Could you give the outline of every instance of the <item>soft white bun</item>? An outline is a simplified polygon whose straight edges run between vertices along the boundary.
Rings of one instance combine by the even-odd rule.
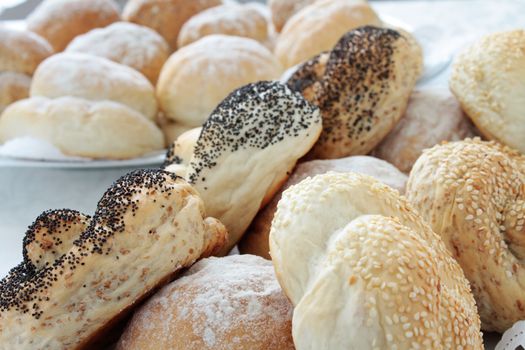
[[[395,167],[387,162],[373,157],[365,156],[353,156],[339,159],[306,161],[297,165],[292,174],[268,204],[264,208],[259,211],[245,234],[242,238],[238,245],[241,254],[252,254],[261,256],[267,259],[271,259],[269,252],[269,236],[272,220],[283,192],[290,187],[300,182],[306,178],[332,171],[340,173],[355,172],[371,176],[397,190],[403,195],[408,177]]]
[[[441,240],[398,192],[370,177],[355,173],[329,173],[304,180],[284,192],[273,221],[270,236],[270,249],[278,280],[295,307],[292,324],[293,337],[296,349],[339,350],[386,349],[390,348],[405,349],[483,349],[483,341],[475,302],[466,279],[459,265],[452,257]]]
[[[193,127],[201,126],[216,106],[232,91],[246,84],[262,80],[271,80],[279,77],[281,73],[281,66],[272,53],[261,44],[252,39],[222,35],[209,35],[177,51],[168,59],[161,72],[157,86],[157,96],[161,107],[167,117],[179,123]]]
[[[484,136],[502,143],[525,153],[525,29],[519,29],[512,31],[497,33],[486,36],[462,52],[455,60],[449,82],[451,90],[461,103],[463,109]]]
[[[147,27],[126,22],[116,22],[104,28],[96,29],[77,37],[67,46],[66,51],[71,52],[77,52],[90,54],[107,58],[115,62],[123,64],[135,69],[143,74],[152,84],[156,83],[158,76],[163,65],[168,58],[170,53],[170,49],[166,41],[157,33],[153,30]]]
[[[339,158],[351,155],[368,154],[392,129],[405,112],[411,92],[422,70],[422,50],[410,35],[390,29],[366,26],[347,32],[329,53],[324,53],[301,65],[287,82],[294,90],[299,91],[311,102],[320,108],[323,118],[323,132],[312,152],[312,157],[321,159]]]
[[[168,349],[173,350],[266,350],[270,349],[289,350],[294,349],[291,333],[292,306],[282,291],[276,279],[272,264],[264,259],[249,255],[237,255],[220,258],[210,258],[199,261],[194,265],[180,278],[165,287],[144,304],[135,314],[120,339],[117,349],[126,350]]]
[[[306,6],[311,4],[317,0],[268,0],[268,5],[270,9],[271,13],[271,18],[276,31],[280,32],[287,21],[296,13]]]
[[[305,7],[288,20],[277,40],[275,48],[275,54],[285,68],[301,63],[326,50],[330,50],[344,34],[353,29],[366,25],[381,25],[380,19],[366,2],[359,0],[319,0]]]
[[[229,240],[227,246],[220,253],[226,255],[241,237],[260,208],[268,202],[286,179],[300,157],[305,155],[315,142],[321,130],[321,119],[318,109],[307,102],[300,94],[292,92],[288,87],[277,82],[259,82],[244,86],[230,94],[213,112],[204,124],[194,148],[194,152],[187,167],[186,178],[200,193],[204,201],[208,212],[216,217],[224,223],[229,233]]]
[[[189,165],[195,150],[195,147],[202,131],[202,127],[190,129],[180,135],[169,147],[165,162],[165,170],[175,173],[179,176],[185,178],[187,174],[188,166]]]
[[[221,34],[251,38],[264,44],[268,39],[268,27],[267,20],[259,10],[253,6],[246,4],[229,3],[207,9],[189,19],[183,26],[179,34],[178,43],[179,48],[195,42],[205,36],[215,34]]]
[[[177,40],[180,30],[184,23],[199,12],[211,7],[220,5],[224,2],[221,0],[128,0],[125,6],[122,15],[124,20],[150,27],[160,34],[166,40],[173,50],[177,49]]]
[[[157,113],[157,104],[153,86],[142,74],[127,66],[113,62],[105,58],[81,53],[61,53],[48,58],[39,66],[34,75],[30,92],[31,96],[42,96],[52,98],[67,96],[73,96],[95,101],[109,100],[123,104],[139,112],[148,119],[154,120]]]
[[[64,50],[70,41],[76,36],[87,32],[95,28],[106,26],[119,20],[120,16],[117,4],[112,0],[44,0],[40,4],[27,18],[27,28],[48,40],[56,52]]]
[[[196,191],[185,181],[168,172],[156,169],[134,171],[117,180],[102,197],[92,218],[72,210],[47,211],[41,214],[27,232],[24,241],[24,261],[0,281],[0,342],[5,349],[36,349],[51,350],[82,349],[101,349],[92,343],[103,329],[126,314],[147,295],[171,279],[175,273],[191,265],[199,258],[209,256],[224,242],[226,234],[224,227],[215,219],[206,216],[203,204]]]
[[[495,142],[486,142],[475,138],[436,146],[424,152],[412,169],[407,186],[407,197],[423,217],[442,238],[450,251],[462,267],[471,284],[478,307],[483,330],[503,332],[519,320],[525,319],[525,269],[523,262],[525,255],[525,157],[518,152]]]
[[[427,88],[412,92],[405,114],[393,129],[373,151],[372,155],[385,160],[389,162],[405,173],[409,173],[413,165],[424,149],[429,148],[444,141],[456,141],[477,135],[475,128],[470,121],[464,114],[459,103],[447,89],[435,88]]]
[[[19,137],[28,136],[48,141],[61,150],[64,154],[94,158],[124,159],[140,156],[163,148],[164,142],[162,133],[152,121],[146,119],[139,113],[121,104],[109,101],[90,101],[74,97],[64,97],[53,99],[41,97],[34,97],[15,102],[6,108],[0,118],[0,143]]]

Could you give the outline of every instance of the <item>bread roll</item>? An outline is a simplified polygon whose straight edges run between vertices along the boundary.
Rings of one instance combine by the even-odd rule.
[[[226,225],[229,234],[228,243],[219,254],[226,255],[242,236],[259,209],[270,200],[286,179],[298,160],[312,147],[321,130],[321,120],[318,109],[308,103],[300,94],[292,92],[289,88],[277,82],[259,82],[247,85],[233,92],[217,107],[204,124],[193,150],[193,154],[186,170],[186,179],[200,192],[209,213],[215,213],[217,218]]]
[[[319,106],[323,117],[323,132],[310,155],[317,159],[339,158],[351,155],[367,154],[389,133],[404,113],[412,90],[422,70],[422,55],[420,47],[409,35],[390,29],[366,26],[351,31],[345,34],[328,55],[324,54],[315,57],[298,68],[289,80],[288,85],[304,94],[309,101]]]
[[[0,72],[0,115],[7,106],[14,102],[28,97],[31,81],[31,77],[25,74],[12,72]]]
[[[87,32],[95,28],[104,27],[120,19],[118,7],[113,0],[45,0],[27,17],[27,28],[48,40],[56,52],[64,50],[70,41],[76,36]]]
[[[128,350],[141,349],[202,350],[206,349],[215,350],[232,349],[243,350],[294,349],[291,333],[291,321],[292,307],[277,282],[271,263],[258,257],[246,255],[238,255],[221,258],[210,258],[199,261],[194,265],[180,278],[165,287],[136,312],[119,342],[117,349]]]
[[[129,66],[139,71],[154,85],[158,78],[161,68],[169,56],[170,48],[164,39],[157,33],[153,30],[147,27],[125,22],[117,22],[101,29],[95,29],[83,35],[78,36],[70,43],[66,49],[69,52],[79,52],[104,57],[115,62]]]
[[[49,99],[42,97],[35,97],[18,101],[7,107],[0,118],[0,143],[19,137],[30,136],[48,141],[67,155],[95,158],[123,159],[140,156],[163,148],[164,142],[162,133],[154,123],[144,117],[139,113],[124,105],[109,101],[90,101],[74,97],[63,97],[55,99]]]
[[[42,96],[52,98],[67,96],[73,96],[95,101],[109,100],[121,103],[139,112],[148,119],[154,120],[157,113],[157,104],[153,86],[143,75],[133,69],[101,57],[77,53],[61,53],[53,56],[43,62],[38,68],[34,76],[30,92],[30,96]]]
[[[270,236],[270,249],[278,280],[294,306],[292,333],[296,349],[340,350],[383,349],[483,349],[483,341],[475,302],[468,283],[459,265],[452,257],[439,237],[398,192],[370,177],[355,173],[341,174],[330,172],[303,181],[284,192],[273,221]]]
[[[489,139],[495,140],[525,153],[525,87],[525,29],[519,29],[511,31],[496,33],[486,36],[462,52],[455,60],[449,82],[452,91],[461,104],[464,111],[472,120],[483,135]]]
[[[330,160],[316,160],[304,162],[297,165],[292,174],[268,204],[258,212],[247,231],[238,244],[239,250],[241,254],[252,254],[271,259],[269,252],[269,237],[271,225],[278,203],[284,191],[308,177],[326,173],[330,171],[341,173],[354,172],[369,175],[399,191],[402,195],[404,193],[407,177],[392,165],[379,159],[367,156],[352,156],[352,157]]]
[[[250,5],[243,5],[232,3],[213,7],[203,11],[189,19],[182,27],[178,37],[178,48],[182,47],[192,43],[207,35],[216,34],[221,34],[251,38],[264,44],[268,39],[268,30],[267,21],[258,9]]]
[[[344,34],[353,29],[366,25],[380,26],[381,22],[379,18],[369,5],[362,1],[358,0],[318,0],[298,12],[287,22],[278,38],[275,49],[275,54],[285,68],[301,63],[326,50],[330,50]]]
[[[407,197],[423,217],[442,238],[450,251],[460,264],[471,284],[472,290],[477,303],[483,330],[502,332],[510,327],[517,321],[525,318],[525,269],[522,262],[525,256],[525,157],[516,151],[494,142],[485,142],[478,139],[468,139],[436,146],[424,152],[412,169],[407,186]]]
[[[268,4],[271,11],[271,16],[275,29],[279,32],[281,31],[284,25],[292,16],[303,8],[315,2],[317,0],[269,0]]]
[[[129,0],[123,10],[123,18],[128,21],[143,25],[152,28],[162,36],[166,40],[173,50],[177,49],[177,39],[181,28],[186,21],[201,11],[211,7],[221,5],[223,0]]]
[[[281,66],[269,50],[253,39],[221,35],[209,35],[196,42],[185,47],[172,54],[162,69],[157,86],[157,96],[161,107],[167,117],[179,123],[192,127],[200,127],[216,106],[232,91],[246,84],[257,81],[278,78],[281,73]]]
[[[201,127],[188,130],[180,135],[173,143],[171,143],[167,153],[164,165],[165,170],[172,172],[186,179],[189,164],[195,151],[195,147],[202,131],[202,127]]]
[[[102,197],[92,218],[71,210],[48,211],[39,216],[26,234],[24,241],[24,259],[0,284],[0,340],[2,347],[12,349],[98,349],[92,342],[99,331],[124,315],[157,287],[165,283],[178,271],[193,264],[199,258],[209,256],[225,239],[226,232],[220,222],[205,215],[203,204],[197,193],[188,183],[168,172],[153,169],[135,171],[117,180]]]
[[[157,115],[156,121],[163,133],[165,138],[165,142],[167,146],[171,145],[178,137],[187,131],[193,129],[193,128],[185,125],[174,122],[164,116],[162,112]]]
[[[20,31],[0,26],[0,72],[7,72],[7,71],[25,74],[31,76],[41,61],[52,55],[53,50],[47,41],[38,35],[28,31]]]
[[[429,148],[444,141],[456,141],[477,135],[475,128],[470,121],[463,113],[460,104],[446,89],[434,88],[428,88],[422,90],[414,91],[411,95],[405,115],[400,120],[393,129],[373,151],[372,155],[390,162],[403,172],[409,173],[413,165],[424,149]]]
[[[40,62],[52,54],[53,50],[46,40],[34,33],[27,31],[19,31],[0,26],[0,113],[10,104],[18,100],[28,97],[31,81],[31,77],[34,71]]]

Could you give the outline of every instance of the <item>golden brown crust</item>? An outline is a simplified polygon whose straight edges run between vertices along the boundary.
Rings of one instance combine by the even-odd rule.
[[[312,4],[316,0],[269,0],[268,3],[271,13],[271,18],[276,31],[279,32],[281,31],[287,21],[296,13],[308,5]]]
[[[163,36],[173,50],[177,50],[177,39],[181,28],[186,21],[196,14],[208,8],[222,4],[222,0],[172,0],[168,1],[162,0],[129,0],[123,11],[123,18],[127,21],[147,26],[153,29]]]
[[[525,157],[516,151],[494,142],[487,142],[476,139],[468,139],[461,141],[448,143],[426,150],[413,167],[407,186],[407,198],[441,237],[449,250],[460,264],[470,282],[478,307],[483,329],[489,331],[503,331],[511,327],[514,322],[525,318],[525,271],[522,262],[525,257],[525,168]]]
[[[112,0],[45,0],[31,13],[27,19],[27,25],[28,29],[46,38],[53,47],[56,52],[64,50],[70,41],[76,36],[87,32],[92,29],[106,26],[120,19],[118,7]]]
[[[9,105],[14,102],[28,97],[30,88],[31,81],[31,77],[27,75],[22,73],[8,72],[0,72],[0,115],[5,108]]]

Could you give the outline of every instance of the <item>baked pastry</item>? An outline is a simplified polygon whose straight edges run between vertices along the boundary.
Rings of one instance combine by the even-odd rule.
[[[109,101],[91,101],[74,97],[63,97],[52,99],[41,97],[34,97],[15,102],[7,107],[0,118],[0,143],[21,137],[27,136],[48,141],[66,155],[94,158],[121,159],[137,157],[164,148],[164,141],[162,133],[153,122],[145,118],[138,112],[122,104]]]
[[[223,222],[229,233],[228,243],[219,254],[226,255],[241,237],[260,208],[268,202],[284,182],[295,165],[296,161],[309,151],[321,132],[321,119],[318,109],[308,103],[300,94],[292,92],[288,87],[277,82],[261,82],[247,85],[233,92],[219,104],[204,124],[193,150],[193,154],[186,169],[186,178],[197,190],[202,197],[209,213]]]
[[[200,39],[205,36],[213,34],[221,34],[251,38],[264,44],[268,39],[268,28],[267,21],[258,9],[248,4],[242,4],[230,3],[207,9],[189,19],[181,28],[178,38],[178,48],[182,47],[192,43]]]
[[[179,176],[185,178],[187,174],[187,169],[189,165],[195,149],[195,146],[199,138],[203,128],[201,127],[188,130],[180,135],[169,147],[164,164],[165,170],[175,173]]]
[[[367,154],[387,135],[404,113],[412,90],[422,70],[422,55],[420,47],[411,37],[391,29],[366,26],[347,32],[328,55],[324,54],[315,57],[298,68],[289,80],[287,84],[297,91],[302,92],[308,100],[320,108],[323,118],[323,132],[312,152],[312,157],[322,159],[343,157],[351,155]]]
[[[497,33],[486,36],[462,52],[455,60],[449,82],[451,90],[460,102],[464,111],[472,120],[483,135],[489,139],[493,139],[525,153],[525,116],[523,112],[525,105],[525,29],[518,29],[512,31]]]
[[[268,3],[269,9],[270,7],[272,21],[276,31],[280,32],[287,21],[296,13],[303,8],[315,2],[317,0],[269,0]]]
[[[27,18],[27,28],[48,40],[56,52],[64,50],[70,41],[76,36],[87,32],[95,28],[104,27],[120,19],[118,7],[116,3],[112,0],[44,0]]]
[[[28,97],[32,74],[40,62],[52,54],[53,50],[46,40],[34,33],[27,31],[19,31],[0,26],[0,114],[10,103]]]
[[[370,177],[355,173],[339,173],[329,172],[303,181],[284,192],[273,221],[270,236],[270,249],[277,277],[284,291],[294,305],[292,333],[296,349],[415,349],[483,349],[483,341],[475,302],[466,279],[459,265],[452,257],[441,240],[398,192]]]
[[[187,131],[194,128],[186,126],[185,125],[174,122],[164,116],[163,112],[159,112],[156,119],[156,122],[159,126],[164,134],[165,140],[167,146],[171,145],[178,137]]]
[[[199,350],[203,349],[224,350],[228,349],[247,350],[278,350],[294,349],[291,333],[292,306],[282,291],[276,279],[272,264],[258,257],[247,255],[238,255],[219,258],[210,258],[201,260],[194,265],[180,278],[165,287],[149,300],[136,312],[120,340],[117,349],[127,350],[142,349]]]
[[[216,106],[232,91],[246,84],[257,81],[278,78],[281,73],[281,66],[271,52],[261,44],[252,39],[222,35],[209,35],[194,43],[180,49],[171,56],[162,69],[157,86],[157,95],[161,108],[167,117],[178,123],[192,127],[200,127]]]
[[[142,73],[153,85],[157,82],[158,76],[163,65],[168,58],[170,53],[170,49],[167,43],[160,35],[150,28],[126,22],[117,22],[104,28],[96,29],[77,37],[67,46],[66,51],[71,52],[77,52],[90,54],[107,58],[115,62],[123,64],[135,69]]]
[[[52,98],[67,96],[74,96],[94,101],[109,100],[123,104],[139,112],[148,119],[154,120],[157,113],[157,103],[153,86],[142,74],[127,66],[116,63],[102,57],[78,53],[60,53],[47,59],[39,66],[34,75],[29,96],[40,96]]]
[[[407,176],[390,164],[382,160],[373,157],[365,156],[353,156],[339,159],[327,160],[316,160],[304,162],[297,165],[292,174],[267,205],[259,211],[240,241],[238,247],[241,254],[252,254],[271,259],[269,252],[269,237],[271,225],[278,203],[284,191],[308,177],[326,173],[330,171],[341,173],[354,172],[369,175],[399,191],[403,195],[407,179]]]
[[[407,109],[404,115],[393,129],[373,151],[372,155],[385,160],[389,162],[405,173],[409,173],[413,165],[424,149],[429,148],[444,141],[456,141],[478,135],[469,119],[465,117],[458,101],[446,89],[434,88],[413,91],[409,100]]]
[[[302,9],[289,19],[279,35],[274,52],[284,67],[287,68],[303,62],[324,51],[332,49],[341,37],[350,30],[366,25],[381,26],[381,20],[366,2],[347,0],[318,0]]]
[[[525,318],[525,270],[522,264],[525,252],[525,157],[518,152],[494,142],[486,142],[475,138],[436,146],[424,152],[414,165],[407,186],[407,197],[423,217],[442,238],[453,255],[462,267],[470,283],[478,306],[483,330],[502,332],[510,327],[517,321]]]
[[[100,330],[126,313],[149,293],[172,278],[178,271],[193,264],[197,259],[211,255],[224,242],[226,233],[223,226],[216,220],[205,216],[203,204],[196,191],[183,180],[168,172],[150,169],[134,171],[118,180],[103,195],[92,218],[71,210],[48,211],[39,216],[26,234],[24,241],[24,261],[0,282],[0,342],[4,348],[45,349],[94,349],[91,343]]]
[[[177,49],[177,39],[181,28],[185,22],[193,16],[208,8],[223,4],[222,0],[129,0],[125,5],[122,16],[125,20],[146,26],[153,29],[164,37],[173,50]]]

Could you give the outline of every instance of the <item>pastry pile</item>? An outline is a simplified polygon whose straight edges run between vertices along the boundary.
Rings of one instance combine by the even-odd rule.
[[[414,90],[423,68],[421,48],[408,32],[384,26],[366,2],[342,0],[273,0],[266,6],[207,0],[129,0],[119,23],[112,1],[46,0],[28,20],[28,28],[37,33],[0,31],[18,44],[0,45],[0,89],[8,104],[18,96],[6,76],[18,75],[26,81],[24,98],[7,106],[0,118],[0,142],[26,135],[46,139],[66,153],[96,158],[130,158],[165,146],[161,127],[171,142],[162,169],[138,170],[116,181],[101,198],[93,217],[68,209],[45,211],[27,230],[23,245],[24,261],[0,282],[0,349],[91,349],[111,345],[119,349],[483,349],[482,330],[502,332],[525,316],[525,165],[525,79],[525,31],[519,30],[489,35],[462,52],[455,60],[448,89]],[[31,45],[31,59],[21,60],[24,45]],[[78,25],[68,33],[53,28]],[[125,322],[124,330],[114,326],[119,319]],[[227,256],[237,246],[242,255]],[[61,1],[64,13],[56,13]]]

